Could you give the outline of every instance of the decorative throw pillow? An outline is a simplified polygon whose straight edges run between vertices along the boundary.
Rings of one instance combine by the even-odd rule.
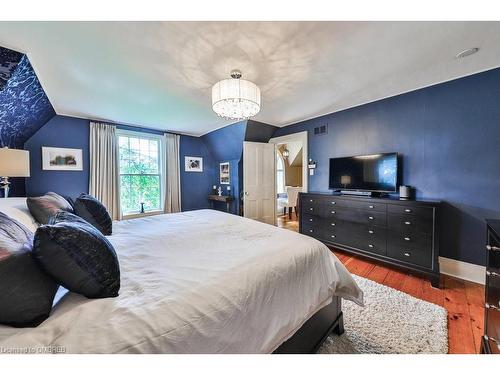
[[[53,225],[45,225],[38,228],[35,234],[33,249],[33,255],[39,262],[42,268],[64,287],[73,292],[82,294],[88,298],[96,298],[117,297],[120,286],[120,271],[117,257],[113,247],[109,242],[98,230],[87,222],[71,221],[60,221]],[[63,216],[60,214],[52,220],[57,221]]]
[[[51,216],[55,215],[59,211],[64,211],[73,212],[73,209],[69,202],[61,196],[53,192],[49,192],[43,196],[39,197],[27,197],[27,203],[28,207],[32,215],[36,221],[42,224],[47,224]]]
[[[90,224],[82,218],[72,213],[65,211],[60,211],[50,218],[48,224],[50,225],[54,225],[63,222],[71,222],[83,224],[88,224],[86,225]]]
[[[88,222],[98,229],[103,235],[112,235],[112,220],[106,208],[99,200],[88,194],[82,193],[74,202],[74,213]]]
[[[49,316],[52,307],[52,303],[58,287],[56,283],[48,274],[43,271],[32,257],[31,251],[33,235],[25,226],[4,214],[0,212],[0,323],[17,327],[30,327],[37,326]]]

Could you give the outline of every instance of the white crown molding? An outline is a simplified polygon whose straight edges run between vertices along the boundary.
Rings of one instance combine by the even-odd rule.
[[[470,263],[455,260],[443,257],[439,257],[440,273],[451,276],[461,279],[485,285],[485,277],[486,267]]]

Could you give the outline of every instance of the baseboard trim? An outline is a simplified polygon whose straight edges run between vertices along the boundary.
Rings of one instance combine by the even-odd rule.
[[[486,267],[478,265],[443,257],[439,257],[440,273],[451,276],[461,279],[485,285],[485,275]]]

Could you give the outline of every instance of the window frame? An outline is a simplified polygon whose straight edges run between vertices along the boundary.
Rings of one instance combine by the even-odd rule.
[[[286,175],[285,177],[286,171],[285,160],[283,156],[279,150],[277,148],[276,153],[277,158],[276,163],[276,191],[277,194],[282,194],[286,193]],[[278,189],[279,184],[278,183],[278,172],[282,170],[282,178],[283,192],[279,192]],[[278,169],[278,160],[280,160],[283,166],[283,168],[282,169]]]
[[[164,149],[163,135],[130,130],[117,129],[115,134],[117,143],[116,152],[116,156],[118,172],[118,188],[119,194],[121,215],[122,219],[130,219],[154,215],[163,213],[164,209],[164,193],[165,183],[164,168],[163,147]],[[120,147],[119,142],[120,136],[152,140],[158,141],[158,174],[142,174],[144,176],[159,176],[160,186],[160,208],[158,209],[148,210],[143,213],[139,210],[135,211],[124,212],[121,203],[121,180],[122,174],[120,170]],[[136,176],[140,176],[141,174],[124,174],[122,175]]]

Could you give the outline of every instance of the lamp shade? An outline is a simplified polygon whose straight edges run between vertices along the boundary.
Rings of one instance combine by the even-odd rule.
[[[224,118],[236,120],[246,119],[255,116],[260,110],[261,95],[259,87],[252,82],[240,78],[242,73],[238,71],[231,72],[231,78],[222,80],[213,85],[212,90],[212,108],[216,114]]]
[[[22,150],[16,149],[4,148],[0,148],[0,177],[30,177],[29,151]]]

